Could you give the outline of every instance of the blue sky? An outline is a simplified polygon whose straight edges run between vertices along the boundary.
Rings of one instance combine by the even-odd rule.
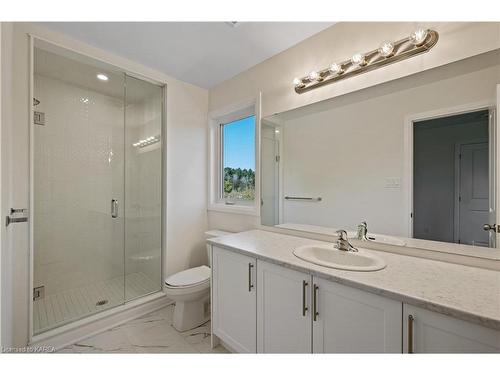
[[[240,168],[245,169],[251,169],[255,171],[255,116],[251,116],[231,123],[225,124],[223,128],[224,150],[223,149],[224,161],[224,167]]]

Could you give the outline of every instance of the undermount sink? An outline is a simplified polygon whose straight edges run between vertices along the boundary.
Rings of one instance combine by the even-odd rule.
[[[299,247],[293,250],[293,254],[299,258],[308,262],[326,267],[345,270],[358,271],[376,271],[385,268],[386,264],[383,259],[380,258],[363,249],[358,249],[358,252],[346,251],[337,250],[332,243],[327,245],[308,245]]]

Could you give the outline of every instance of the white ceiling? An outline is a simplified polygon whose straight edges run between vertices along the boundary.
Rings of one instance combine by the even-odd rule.
[[[141,63],[181,80],[206,88],[211,88],[332,25],[334,23],[318,22],[242,22],[233,27],[224,22],[158,22],[154,23],[136,22],[57,22],[53,23],[41,23],[42,25],[64,33],[89,44]]]

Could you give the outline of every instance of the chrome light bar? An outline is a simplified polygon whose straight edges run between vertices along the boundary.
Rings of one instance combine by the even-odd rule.
[[[296,93],[300,94],[325,85],[329,84],[376,69],[386,65],[401,61],[428,51],[435,46],[439,38],[438,32],[430,29],[417,29],[409,36],[395,42],[383,42],[379,48],[363,54],[359,53],[354,54],[351,58],[340,63],[334,63],[329,67],[319,71],[313,71],[303,78],[295,78],[293,82]]]

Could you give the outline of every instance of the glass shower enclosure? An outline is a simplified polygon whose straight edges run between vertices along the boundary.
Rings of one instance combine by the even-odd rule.
[[[162,285],[162,145],[164,106],[164,87],[129,75],[113,66],[35,39],[33,58],[33,120],[31,136],[32,224],[33,291],[32,330],[35,335],[160,290]]]

